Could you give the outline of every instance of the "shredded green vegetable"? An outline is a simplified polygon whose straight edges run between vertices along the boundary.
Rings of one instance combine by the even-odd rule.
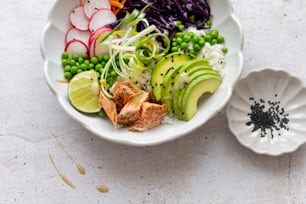
[[[158,60],[168,52],[170,47],[170,40],[166,35],[158,33],[153,33],[157,30],[155,25],[152,25],[138,33],[134,31],[132,26],[128,30],[112,32],[114,33],[109,36],[107,41],[103,41],[103,44],[106,44],[109,48],[109,52],[110,58],[108,62],[107,62],[101,75],[101,83],[103,91],[107,97],[112,98],[112,96],[107,90],[107,83],[105,83],[110,68],[112,67],[115,72],[121,77],[128,80],[133,71],[145,70],[153,68],[154,61]],[[119,59],[119,66],[118,66],[115,59]],[[120,34],[121,35],[119,38],[115,37]]]

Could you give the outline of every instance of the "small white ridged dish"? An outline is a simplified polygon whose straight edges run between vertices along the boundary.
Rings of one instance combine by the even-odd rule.
[[[276,156],[286,153],[293,152],[306,142],[306,89],[300,79],[290,75],[287,71],[283,69],[267,67],[258,70],[252,71],[245,77],[238,81],[234,89],[233,94],[226,108],[226,115],[228,122],[229,129],[235,136],[242,145],[254,151],[255,153]]]

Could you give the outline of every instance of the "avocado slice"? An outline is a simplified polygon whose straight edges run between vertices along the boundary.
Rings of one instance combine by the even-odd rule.
[[[161,102],[167,105],[168,114],[169,113],[173,113],[172,102],[172,95],[174,91],[175,88],[179,87],[180,82],[179,80],[183,73],[187,73],[185,74],[187,77],[195,71],[202,69],[213,70],[211,69],[213,68],[209,67],[209,62],[207,59],[203,58],[197,58],[184,63],[183,64],[183,65],[178,66],[174,66],[173,69],[166,74],[163,81],[163,85],[161,88]]]
[[[182,52],[174,52],[176,53],[172,53],[166,56],[157,63],[152,72],[151,81],[152,92],[154,97],[156,101],[160,101],[161,97],[161,88],[164,77],[167,72],[175,65],[179,63],[188,61],[192,59],[192,56],[184,53]]]
[[[177,89],[176,88],[173,94],[173,98],[172,100],[173,106],[173,110],[176,116],[179,120],[186,120],[185,117],[186,114],[183,107],[185,106],[184,101],[185,93],[188,93],[190,88],[190,85],[195,86],[193,85],[197,82],[198,78],[208,77],[216,78],[222,81],[222,79],[219,74],[216,71],[212,70],[198,70],[190,75],[189,78],[188,82],[186,83],[184,87]],[[186,97],[191,101],[197,100],[196,101],[197,103],[198,98],[190,98]]]
[[[184,117],[182,119],[187,121],[191,119],[197,111],[197,104],[199,99],[203,94],[208,93],[214,93],[220,85],[222,81],[222,79],[220,76],[212,74],[207,74],[200,76],[195,79],[188,84],[184,91],[185,92],[183,92],[179,94],[183,94],[181,104],[181,113]]]
[[[167,106],[168,113],[173,113],[172,100],[172,96],[175,90],[180,88],[180,86],[184,86],[184,80],[186,80],[186,82],[190,80],[190,75],[191,77],[194,72],[200,73],[200,71],[203,71],[203,73],[218,74],[218,73],[208,66],[203,66],[199,65],[201,66],[194,66],[184,70],[179,70],[174,74],[170,78],[167,83],[166,86],[163,87],[162,92],[162,97],[161,99],[162,103],[166,104]],[[183,78],[181,79],[180,80],[180,75]]]

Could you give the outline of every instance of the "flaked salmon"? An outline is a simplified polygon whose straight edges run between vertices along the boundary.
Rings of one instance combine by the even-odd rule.
[[[124,81],[122,82],[116,82],[113,87],[111,91],[112,95],[113,95],[117,110],[120,111],[124,106],[126,104],[130,101],[133,96],[139,92],[141,91],[130,82],[128,81]]]
[[[131,98],[124,106],[121,110],[118,116],[118,123],[124,125],[124,126],[128,126],[130,125],[137,120],[138,120],[143,102],[149,101],[151,99],[151,95],[149,92],[141,91],[138,93],[137,93],[133,96]]]
[[[152,98],[151,92],[144,91],[137,88],[132,84],[128,80],[123,82],[116,82],[112,89],[113,99],[108,98],[103,92],[104,91],[100,90],[100,96],[99,101],[100,105],[104,110],[108,117],[115,126],[118,124],[128,128],[129,131],[144,131],[151,128],[155,127],[161,124],[164,118],[167,114],[167,108],[165,104],[162,105],[150,102]]]
[[[143,102],[141,106],[140,114],[138,120],[131,126],[129,128],[130,131],[144,131],[151,128],[155,127],[161,124],[164,118],[167,114],[167,108],[165,104],[161,104],[163,105],[147,102]]]
[[[101,107],[102,107],[104,111],[115,127],[117,124],[117,113],[116,106],[115,102],[111,99],[110,99],[105,95],[101,89],[100,90],[99,99],[99,103]]]

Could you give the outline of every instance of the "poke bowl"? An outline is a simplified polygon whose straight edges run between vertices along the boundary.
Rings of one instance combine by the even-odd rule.
[[[98,0],[92,1],[72,0],[57,0],[49,13],[48,20],[41,37],[41,50],[44,60],[44,72],[47,83],[63,110],[70,116],[96,136],[109,141],[122,144],[137,146],[147,146],[161,144],[178,138],[188,134],[203,125],[223,108],[231,97],[233,88],[240,76],[242,70],[243,60],[242,48],[243,44],[243,36],[241,27],[229,0],[200,1],[207,5],[206,19],[198,19],[191,5],[183,6],[188,12],[167,17],[167,22],[153,24],[158,20],[150,18],[149,10],[157,1],[150,1],[142,7],[127,11],[130,1],[112,1]],[[117,125],[117,118],[120,114],[115,103],[114,110],[116,121],[112,120],[108,110],[101,100],[101,95],[113,103],[113,87],[119,84],[120,80],[110,83],[108,68],[116,72],[113,76],[125,81],[121,78],[131,79],[130,83],[140,92],[148,92],[150,96],[150,102],[145,103],[154,106],[163,106],[165,110],[160,118],[159,124],[148,128],[144,127],[138,128],[136,132],[122,124]],[[91,86],[99,95],[97,100],[101,111],[93,113],[80,108],[80,102],[75,102],[72,90],[82,81],[88,79],[88,74],[94,77],[95,86]],[[129,65],[137,66],[140,58],[140,64],[151,71],[145,90],[132,80],[130,75],[125,75],[130,69]],[[79,60],[93,62],[92,60],[99,61],[101,55],[101,62],[96,63],[92,68],[79,69],[72,71],[72,66],[65,66],[66,60],[70,62]],[[201,75],[192,76],[187,68],[201,60],[200,65],[210,71],[200,71]],[[182,70],[179,77],[171,83],[165,80],[166,74],[175,68]],[[198,76],[205,81],[218,82],[217,85],[211,85],[211,89],[201,86],[197,83],[191,86],[191,82],[197,80]],[[124,57],[130,57],[127,63],[119,58],[119,69],[115,69],[115,55],[120,56],[121,52]],[[136,121],[143,119],[141,114],[145,112],[143,104]],[[190,26],[190,21],[203,26],[198,28]],[[137,72],[137,79],[145,78],[139,74],[146,72],[140,68],[141,72]],[[190,108],[193,112],[185,116],[185,109]],[[131,26],[124,24],[132,22],[143,23]],[[163,94],[161,93],[169,83],[171,87]],[[76,33],[81,39],[68,38]],[[203,37],[203,42],[200,46],[196,47],[201,37]],[[103,35],[92,35],[103,29]],[[182,55],[186,57],[185,61],[177,60]],[[181,16],[186,16],[186,22],[179,20]],[[172,91],[178,89],[178,99]],[[182,73],[188,77],[182,81]],[[174,90],[172,84],[180,84]],[[189,39],[185,39],[186,34],[190,34]],[[95,41],[91,40],[90,35],[95,37]],[[163,101],[164,97],[167,102],[167,107]],[[103,112],[106,116],[102,119],[101,116]],[[163,11],[160,16],[167,15]],[[138,54],[137,49],[143,49]],[[156,67],[162,67],[160,72]],[[169,61],[171,56],[176,58]],[[81,36],[80,33],[89,33]],[[142,26],[141,31],[136,30]],[[169,111],[169,106],[174,109]],[[114,49],[120,49],[117,53]],[[122,67],[128,67],[124,71]],[[165,8],[171,9],[169,5]],[[89,108],[93,110],[94,105]],[[159,115],[156,113],[148,115]],[[146,42],[150,42],[147,47]],[[100,67],[96,69],[98,63]],[[170,102],[166,100],[170,97]],[[163,48],[155,48],[159,46]]]

